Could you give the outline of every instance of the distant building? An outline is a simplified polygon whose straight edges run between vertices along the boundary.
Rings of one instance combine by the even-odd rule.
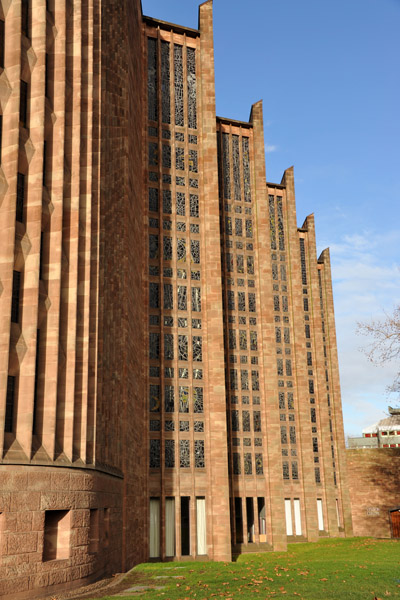
[[[16,600],[82,584],[150,559],[206,558],[226,561],[239,552],[285,550],[289,541],[316,541],[322,536],[344,536],[352,533],[341,403],[329,251],[317,256],[313,214],[297,227],[293,168],[287,169],[279,183],[266,183],[262,103],[254,103],[248,122],[215,116],[212,2],[200,5],[198,30],[142,16],[140,0],[0,0],[0,108],[1,112],[0,223],[0,539],[1,549],[0,594]],[[280,95],[279,81],[271,81],[271,93]],[[241,44],[252,28],[242,31]]]
[[[362,430],[362,437],[348,437],[348,447],[352,449],[359,448],[393,448],[400,447],[400,408],[395,409],[391,407],[388,407],[388,411],[390,416],[383,419],[371,426],[367,427]]]

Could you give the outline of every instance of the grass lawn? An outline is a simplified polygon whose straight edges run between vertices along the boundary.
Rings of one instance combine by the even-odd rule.
[[[144,585],[166,586],[162,588],[139,592],[132,597],[132,593],[121,594],[118,598],[127,600],[135,597],[168,600],[208,600],[212,599],[245,600],[280,598],[299,600],[336,600],[349,599],[368,600],[392,598],[400,598],[400,542],[393,540],[380,540],[369,538],[352,538],[348,539],[327,539],[317,543],[289,544],[287,553],[242,554],[234,563],[193,562],[141,564],[131,571],[126,580],[128,586]]]

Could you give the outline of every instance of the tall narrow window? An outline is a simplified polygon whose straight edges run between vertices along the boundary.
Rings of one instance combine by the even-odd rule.
[[[34,394],[33,415],[33,434],[39,433],[37,431],[37,412],[38,396],[39,374],[39,358],[40,336],[40,331],[38,328],[37,333],[36,347],[35,368]]]
[[[165,500],[165,525],[166,547],[165,549],[166,557],[171,557],[175,556],[175,498],[171,497],[167,497]]]
[[[247,539],[248,543],[253,543],[254,541],[254,511],[253,498],[249,497],[247,498],[246,499],[246,505],[247,527]]]
[[[21,5],[21,30],[22,34],[29,38],[30,37],[29,26],[29,8],[30,0],[22,0]]]
[[[46,140],[44,140],[43,145],[43,162],[42,181],[42,185],[45,186],[46,184],[46,177],[47,157],[47,144]]]
[[[25,175],[21,173],[17,173],[17,188],[16,211],[16,221],[23,222],[23,216],[25,197]]]
[[[175,124],[179,126],[184,126],[184,97],[183,74],[182,51],[183,50],[182,46],[174,44],[174,71],[175,93]]]
[[[293,535],[293,526],[292,517],[291,504],[291,500],[289,499],[285,499],[285,511],[286,529],[286,533],[289,537]]]
[[[3,115],[0,115],[0,165],[2,161],[2,139],[3,121]]]
[[[196,509],[197,531],[197,555],[207,555],[206,534],[206,514],[205,497],[196,497]]]
[[[15,403],[15,382],[16,378],[13,376],[8,376],[7,381],[6,409],[5,420],[5,432],[13,432],[14,401]]]
[[[243,543],[243,528],[242,505],[242,499],[239,497],[235,497],[235,519],[236,539],[236,543]]]
[[[160,498],[150,498],[150,552],[149,554],[150,558],[158,558],[160,555]]]
[[[188,104],[188,124],[189,128],[196,129],[197,127],[196,96],[196,57],[194,48],[187,47],[187,82]]]
[[[157,40],[153,38],[148,38],[148,119],[152,121],[157,121],[158,115],[157,104]]]
[[[318,523],[318,527],[319,531],[324,531],[324,527],[323,508],[322,499],[317,499],[317,509]]]
[[[300,500],[295,498],[293,502],[294,506],[294,511],[295,525],[296,535],[298,536],[302,535],[301,516],[300,504]]]
[[[186,556],[190,555],[190,497],[181,497],[181,555]]]
[[[170,124],[170,43],[163,41],[161,43],[161,76],[162,98],[162,119],[163,123]]]
[[[22,127],[27,128],[27,120],[28,100],[28,83],[23,80],[20,80],[20,123]]]
[[[258,499],[257,497],[258,516],[259,526],[260,542],[265,542],[266,540],[266,517],[265,504],[265,500],[263,497],[259,497]]]
[[[21,277],[21,273],[17,271],[13,271],[12,295],[11,319],[12,322],[17,323],[19,322],[19,313],[20,295]]]
[[[4,20],[0,20],[0,67],[4,69],[4,58],[5,38],[5,25]]]

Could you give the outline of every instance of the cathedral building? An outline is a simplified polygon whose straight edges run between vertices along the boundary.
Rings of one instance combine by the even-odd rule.
[[[351,513],[347,479],[329,252],[317,256],[313,215],[297,225],[293,167],[286,170],[280,183],[266,182],[262,102],[253,104],[248,122],[215,116],[212,0],[200,5],[198,30],[143,16],[139,0],[0,0],[0,232],[0,595],[18,600],[83,584],[149,560],[207,559],[228,561],[240,552],[285,550],[288,543],[352,534]]]

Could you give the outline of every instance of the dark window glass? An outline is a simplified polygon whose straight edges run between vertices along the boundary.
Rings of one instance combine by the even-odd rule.
[[[20,123],[25,129],[27,126],[27,117],[28,95],[28,83],[22,80],[20,82]]]
[[[6,407],[5,424],[5,432],[12,432],[13,428],[14,403],[15,399],[15,376],[8,376],[7,383]]]
[[[5,24],[3,20],[0,20],[0,67],[4,69],[4,51],[5,31]]]
[[[17,176],[17,188],[16,211],[16,220],[19,222],[23,222],[23,214],[25,194],[25,175],[18,173]]]
[[[30,1],[28,0],[22,0],[21,7],[21,31],[25,36],[29,38],[29,5]]]
[[[17,323],[19,322],[19,313],[20,293],[21,277],[21,273],[17,271],[13,271],[12,297],[11,317],[11,321]]]

